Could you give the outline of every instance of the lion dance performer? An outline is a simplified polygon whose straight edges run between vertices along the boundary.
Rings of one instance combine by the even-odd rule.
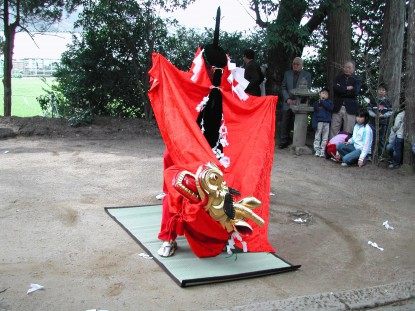
[[[166,152],[164,156],[164,180],[163,189],[166,195],[163,199],[162,223],[159,238],[163,242],[158,254],[165,257],[173,255],[177,247],[176,238],[179,234],[185,236],[192,251],[199,257],[209,257],[218,255],[227,247],[228,251],[236,246],[244,251],[265,252],[275,251],[268,241],[270,179],[274,150],[275,114],[277,96],[248,96],[244,91],[248,83],[240,74],[219,44],[220,7],[218,9],[213,43],[197,51],[190,71],[184,72],[177,69],[166,59],[158,53],[153,53],[153,66],[149,72],[151,86],[148,93],[160,131],[166,146]]]

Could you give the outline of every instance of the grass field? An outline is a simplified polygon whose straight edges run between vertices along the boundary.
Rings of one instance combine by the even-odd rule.
[[[42,115],[42,111],[39,104],[36,99],[36,97],[45,93],[43,89],[48,88],[47,84],[51,84],[54,78],[46,78],[47,85],[40,78],[36,77],[25,77],[23,78],[13,78],[12,83],[12,116],[27,117]],[[0,90],[1,99],[0,110],[0,116],[3,116],[4,111],[3,98],[4,92],[3,83]]]

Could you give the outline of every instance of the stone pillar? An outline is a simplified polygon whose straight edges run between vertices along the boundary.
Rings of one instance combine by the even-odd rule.
[[[311,107],[305,104],[298,104],[300,105],[293,106],[292,109],[295,114],[293,142],[291,149],[294,153],[298,155],[305,154],[312,154],[312,150],[305,145],[306,141],[307,129],[307,121],[308,113],[313,111],[313,107]]]
[[[293,143],[292,145],[296,147],[304,146],[306,141],[307,127],[307,112],[300,111],[296,113],[295,114],[294,128],[293,139]]]

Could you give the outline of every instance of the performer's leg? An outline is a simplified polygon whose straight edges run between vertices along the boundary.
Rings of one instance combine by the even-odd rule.
[[[162,215],[161,226],[158,238],[164,242],[158,252],[159,255],[165,257],[173,255],[177,247],[175,240],[177,236],[177,234],[171,224],[172,216],[174,215],[169,212],[168,196],[164,196],[162,203]],[[173,165],[173,163],[167,151],[166,151],[164,155],[163,160],[164,171],[169,167]],[[163,184],[163,192],[167,194],[167,189],[166,182],[164,179]]]

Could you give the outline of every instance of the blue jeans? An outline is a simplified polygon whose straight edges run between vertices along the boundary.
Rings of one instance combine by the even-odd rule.
[[[396,137],[393,143],[389,143],[386,148],[386,149],[389,153],[392,159],[392,163],[396,166],[401,164],[402,162],[403,150],[404,140],[401,138]]]
[[[361,150],[356,149],[353,144],[348,144],[342,143],[337,146],[337,150],[341,156],[342,157],[342,161],[347,164],[350,165],[357,162],[360,156],[361,152]]]

